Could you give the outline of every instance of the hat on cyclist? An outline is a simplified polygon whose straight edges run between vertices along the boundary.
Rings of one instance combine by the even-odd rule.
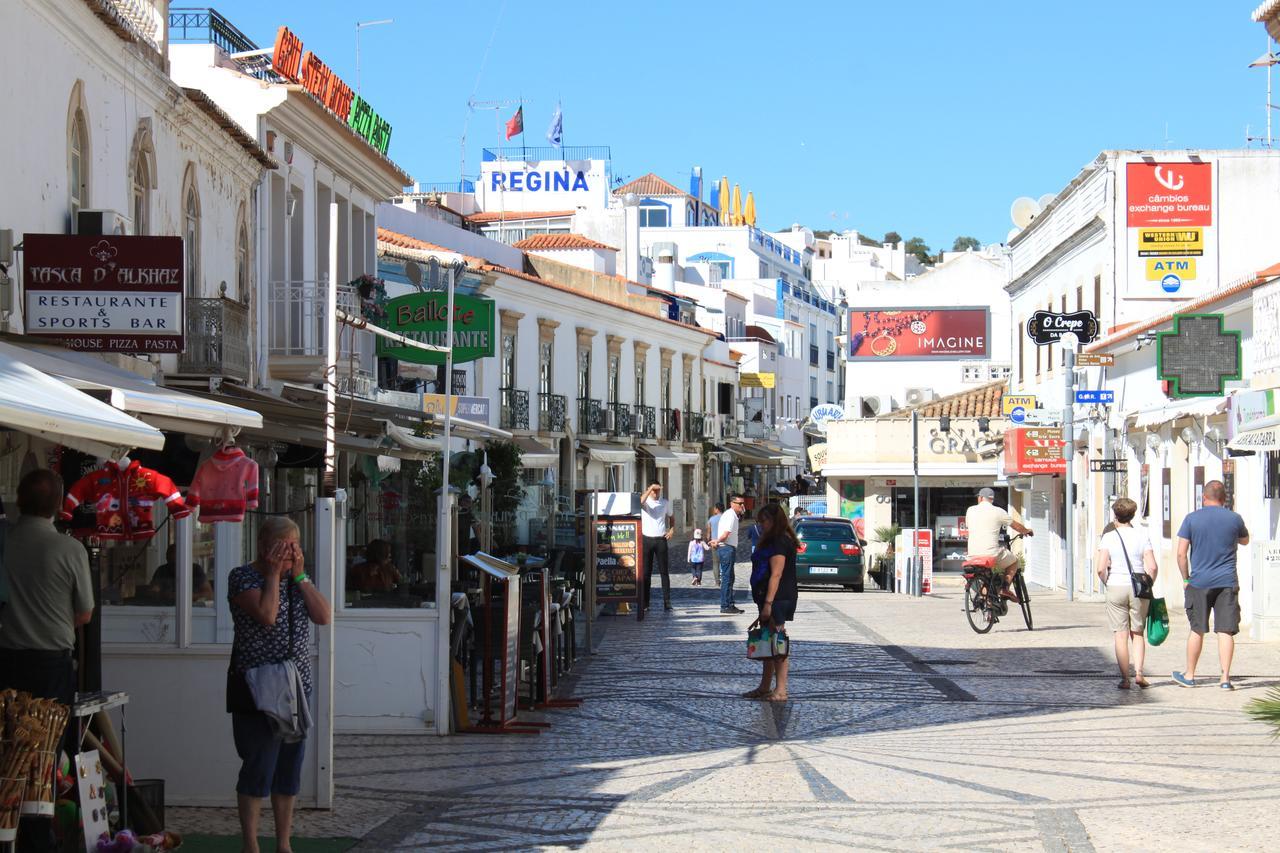
[[[984,487],[979,490],[977,494],[979,498],[984,498],[990,500],[994,500],[995,496],[994,490],[988,487]]]

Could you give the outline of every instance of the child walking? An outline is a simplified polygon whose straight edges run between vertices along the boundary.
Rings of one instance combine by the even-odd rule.
[[[694,528],[693,537],[688,544],[687,559],[693,580],[692,586],[701,586],[703,569],[706,553],[706,547],[702,537],[703,533],[701,529]]]

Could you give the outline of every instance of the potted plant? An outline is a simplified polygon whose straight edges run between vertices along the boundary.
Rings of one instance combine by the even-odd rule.
[[[873,533],[873,542],[886,545],[886,550],[884,554],[877,556],[874,567],[870,572],[872,579],[883,589],[888,589],[888,579],[893,570],[896,540],[901,531],[901,526],[897,524],[891,524],[875,527]]]

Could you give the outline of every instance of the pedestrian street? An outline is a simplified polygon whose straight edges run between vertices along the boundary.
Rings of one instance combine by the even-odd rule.
[[[1280,680],[1280,656],[1274,646],[1240,642],[1235,693],[1212,690],[1213,657],[1205,657],[1200,690],[1179,689],[1167,676],[1180,662],[1186,628],[1176,624],[1170,640],[1149,655],[1150,690],[1118,692],[1101,603],[1066,603],[1059,594],[1033,591],[1037,629],[1028,633],[1018,619],[1003,619],[989,635],[976,636],[965,623],[957,581],[944,578],[938,591],[922,599],[803,590],[794,626],[791,702],[772,704],[738,698],[758,679],[758,665],[744,657],[745,630],[751,616],[720,616],[715,589],[690,587],[682,576],[676,579],[675,612],[599,619],[598,652],[560,693],[584,700],[580,708],[521,716],[551,723],[541,735],[339,738],[336,809],[300,814],[298,850],[307,850],[307,836],[359,837],[358,850],[652,849],[657,844],[695,850],[736,850],[751,846],[875,850],[1259,850],[1268,847],[1268,815],[1280,793],[1280,746],[1240,711],[1246,701]],[[186,824],[212,832],[233,832],[235,811],[176,810]],[[1184,832],[1161,831],[1184,823],[1188,813],[1197,816]]]

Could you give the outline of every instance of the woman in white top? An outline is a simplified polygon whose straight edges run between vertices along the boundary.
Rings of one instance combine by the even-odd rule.
[[[1118,687],[1127,691],[1131,686],[1129,674],[1130,640],[1133,645],[1134,682],[1141,688],[1149,687],[1149,682],[1142,676],[1145,652],[1144,630],[1149,600],[1135,598],[1130,573],[1147,573],[1154,583],[1158,570],[1149,537],[1145,530],[1133,528],[1131,522],[1137,510],[1136,502],[1122,497],[1113,504],[1115,527],[1100,538],[1096,561],[1098,576],[1106,585],[1107,610],[1110,627],[1114,634],[1115,653],[1121,677]]]

